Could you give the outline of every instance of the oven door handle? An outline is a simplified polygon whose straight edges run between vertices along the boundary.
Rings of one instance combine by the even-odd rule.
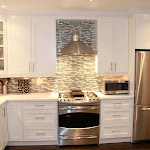
[[[66,107],[62,108],[59,108],[59,110],[88,110],[90,109],[95,110],[100,108],[98,107],[87,107],[89,108],[83,107],[76,107],[68,108],[70,107]]]
[[[96,136],[66,136],[64,137],[60,137],[60,139],[67,140],[71,140],[84,139],[94,139],[98,137]]]

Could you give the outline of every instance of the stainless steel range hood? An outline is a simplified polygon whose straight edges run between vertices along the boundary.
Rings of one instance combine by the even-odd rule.
[[[63,48],[60,53],[57,54],[59,55],[93,55],[95,54],[93,50],[92,50],[81,41],[79,41],[79,31],[73,31],[73,40],[67,45],[65,45],[67,46]]]

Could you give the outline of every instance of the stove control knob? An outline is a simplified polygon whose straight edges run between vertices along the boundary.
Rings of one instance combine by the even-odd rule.
[[[65,98],[64,101],[66,101]]]
[[[100,99],[95,99],[98,100]]]
[[[62,99],[59,100],[62,101]]]
[[[69,102],[69,99],[68,100]]]
[[[93,100],[95,100],[94,98]]]
[[[88,100],[91,101],[91,99]]]

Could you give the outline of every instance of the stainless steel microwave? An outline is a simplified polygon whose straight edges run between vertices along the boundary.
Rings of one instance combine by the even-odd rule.
[[[113,94],[111,95],[116,94],[128,94],[129,92],[129,83],[130,85],[129,80],[103,80],[101,84],[101,86],[100,91],[104,94]]]

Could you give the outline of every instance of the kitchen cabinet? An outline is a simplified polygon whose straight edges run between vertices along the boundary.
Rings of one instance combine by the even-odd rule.
[[[105,139],[120,138],[130,137],[132,136],[132,132],[133,114],[133,99],[126,99],[122,100],[122,99],[117,100],[113,100],[109,99],[111,100],[102,100],[101,103],[101,120],[100,139]]]
[[[57,115],[58,117],[57,110],[57,102],[8,102],[8,106],[7,104],[8,110],[8,123],[9,137],[9,141],[57,141],[58,139],[58,126],[57,121],[58,123]]]
[[[98,76],[114,76],[127,75],[128,73],[128,18],[126,17],[103,17],[102,19],[98,20]]]
[[[20,102],[8,102],[7,105],[8,122],[8,127],[9,137],[9,141],[23,141],[23,126],[22,111],[22,103]]]
[[[55,20],[53,17],[45,16],[37,16],[32,17],[26,16],[9,16],[7,25],[8,27],[8,40],[9,62],[9,76],[12,77],[54,77],[56,72],[56,33]]]
[[[54,141],[58,140],[57,131],[57,110],[57,103],[55,102],[24,102],[22,103],[23,109],[23,116],[24,134],[24,141]]]
[[[6,35],[6,18],[4,16],[0,16],[0,76],[2,76],[7,73],[7,50]]]
[[[4,149],[6,146],[8,142],[8,137],[7,122],[7,116],[6,109],[6,105],[4,102],[0,107],[0,150],[4,150]]]
[[[135,48],[138,49],[150,49],[150,41],[149,43],[150,35],[150,14],[137,14],[135,17],[136,21],[135,22]]]

